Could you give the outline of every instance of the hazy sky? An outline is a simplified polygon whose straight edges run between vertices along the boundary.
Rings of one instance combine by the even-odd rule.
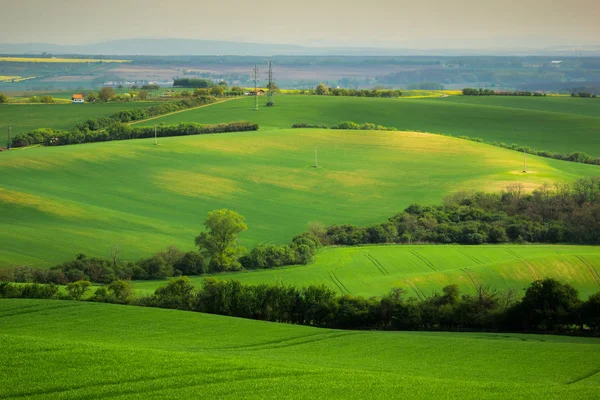
[[[479,44],[516,45],[523,43],[521,36],[545,44],[567,44],[574,45],[599,42],[600,29],[598,0],[410,0],[278,0],[220,0],[216,1],[192,0],[11,0],[0,0],[0,43],[47,42],[61,44],[83,44],[115,39],[146,37],[235,40],[272,43],[398,46],[414,44],[438,47],[468,47]]]

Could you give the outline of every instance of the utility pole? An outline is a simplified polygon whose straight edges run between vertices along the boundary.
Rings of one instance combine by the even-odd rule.
[[[272,63],[273,62],[269,61],[268,80],[268,91],[267,93],[268,97],[266,105],[269,107],[271,107],[275,105],[273,98],[274,92],[273,72],[272,71]]]
[[[258,108],[258,85],[257,87],[258,81],[258,69],[256,64],[255,63],[254,72],[254,88],[255,104],[254,108],[257,112]]]
[[[526,173],[527,173],[527,154],[525,150],[524,151],[524,167],[523,172]]]
[[[314,168],[318,168],[317,150],[317,146],[315,143],[314,148],[314,155],[315,157]]]
[[[9,126],[8,129],[8,136],[7,149],[10,150],[11,150],[11,126]]]
[[[154,144],[157,145],[158,145],[157,138],[157,127],[155,123],[154,127],[155,139]]]

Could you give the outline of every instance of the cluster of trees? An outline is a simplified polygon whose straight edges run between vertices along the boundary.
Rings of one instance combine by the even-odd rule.
[[[7,103],[8,103],[8,99],[7,96],[2,93],[0,93],[0,104]]]
[[[355,122],[349,121],[345,121],[331,126],[314,124],[304,123],[296,123],[292,125],[292,128],[302,128],[325,129],[355,130],[370,130],[393,131],[397,131],[397,128],[391,127],[387,127],[371,123],[366,123],[360,124]]]
[[[600,178],[579,179],[571,186],[565,184],[545,185],[529,194],[524,191],[522,185],[511,185],[500,193],[459,193],[445,199],[442,205],[432,206],[412,205],[383,223],[365,227],[358,227],[353,225],[313,226],[310,231],[324,245],[351,245],[389,243],[449,243],[472,244],[514,242],[600,244]]]
[[[85,137],[91,132],[100,131],[105,129],[114,124],[132,122],[185,109],[212,103],[216,101],[215,97],[207,96],[196,97],[196,98],[164,103],[146,108],[139,108],[128,110],[119,111],[106,117],[102,117],[97,119],[89,119],[86,121],[78,124],[70,131],[60,131],[47,128],[41,128],[29,132],[17,134],[13,140],[13,147],[20,147],[37,144],[49,143],[52,138],[69,134],[75,137]]]
[[[458,285],[450,285],[443,288],[442,292],[420,299],[408,297],[402,288],[394,288],[384,296],[367,298],[347,294],[340,296],[323,284],[299,288],[277,284],[244,285],[238,281],[220,281],[207,277],[199,289],[193,286],[185,276],[170,280],[168,285],[157,289],[152,296],[135,297],[130,283],[119,280],[99,288],[89,297],[89,301],[123,303],[154,307],[177,309],[277,322],[346,329],[411,330],[481,330],[502,331],[600,333],[600,291],[583,302],[575,288],[549,278],[533,282],[520,300],[514,292],[501,293],[488,287],[478,286],[473,294],[461,294]],[[0,298],[25,298],[82,299],[90,289],[91,282],[78,281],[67,285],[67,295],[61,295],[55,285],[16,285],[5,282],[0,283]]]
[[[371,97],[392,98],[396,98],[402,95],[401,91],[392,89],[388,90],[382,89],[361,89],[363,90],[356,89],[334,88],[329,87],[323,83],[321,83],[314,89],[314,94],[319,95],[344,96],[361,97]]]
[[[547,95],[545,93],[525,91],[516,91],[512,92],[504,91],[497,91],[490,89],[478,88],[480,89],[474,88],[466,88],[461,92],[466,96],[489,96],[493,95],[498,96],[522,96],[527,97],[534,96],[538,97],[545,96]]]
[[[175,87],[198,88],[210,88],[214,86],[214,82],[208,79],[192,78],[175,78],[173,86]]]
[[[28,99],[29,103],[38,103],[49,104],[53,104],[55,101],[52,96],[49,95],[39,96],[34,95]]]
[[[594,98],[598,97],[594,94],[587,92],[573,92],[575,93],[571,93],[571,97],[588,98]]]
[[[135,99],[144,100],[148,99],[148,91],[145,89],[135,92],[133,87],[129,93],[117,94],[113,87],[102,87],[97,94],[95,91],[89,91],[85,96],[85,102],[92,103],[100,101],[102,102],[117,101],[131,101]],[[145,88],[147,85],[144,85]]]

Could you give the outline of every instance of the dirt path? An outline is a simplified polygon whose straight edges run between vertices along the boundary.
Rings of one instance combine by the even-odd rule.
[[[221,100],[214,103],[207,104],[196,107],[190,108],[169,113],[165,114],[163,114],[153,117],[141,120],[130,122],[126,124],[128,125],[133,125],[153,120],[165,117],[176,114],[190,111],[202,108],[211,106],[229,101],[230,101],[242,98],[241,95],[240,97],[226,98],[228,99]]]

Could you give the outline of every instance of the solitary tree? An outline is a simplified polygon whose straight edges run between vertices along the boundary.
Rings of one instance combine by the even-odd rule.
[[[98,98],[95,92],[91,91],[86,95],[86,101],[89,103],[95,102]]]
[[[7,97],[4,94],[0,93],[0,104],[3,103],[7,103],[8,101]]]
[[[244,217],[232,211],[225,209],[221,209],[210,212],[204,224],[207,230],[196,237],[195,242],[204,256],[210,259],[210,266],[212,270],[223,271],[240,269],[241,266],[238,260],[244,249],[237,246],[237,238],[238,234],[246,230],[247,226],[244,222]]]
[[[76,300],[80,300],[82,297],[88,290],[91,285],[91,282],[83,280],[79,280],[79,281],[68,283],[66,289],[70,297]]]
[[[329,88],[323,83],[321,83],[316,87],[315,92],[318,95],[324,95],[328,94],[329,90]]]
[[[108,102],[110,100],[115,98],[116,96],[115,90],[111,87],[103,87],[100,91],[98,95],[99,99],[104,102]]]

